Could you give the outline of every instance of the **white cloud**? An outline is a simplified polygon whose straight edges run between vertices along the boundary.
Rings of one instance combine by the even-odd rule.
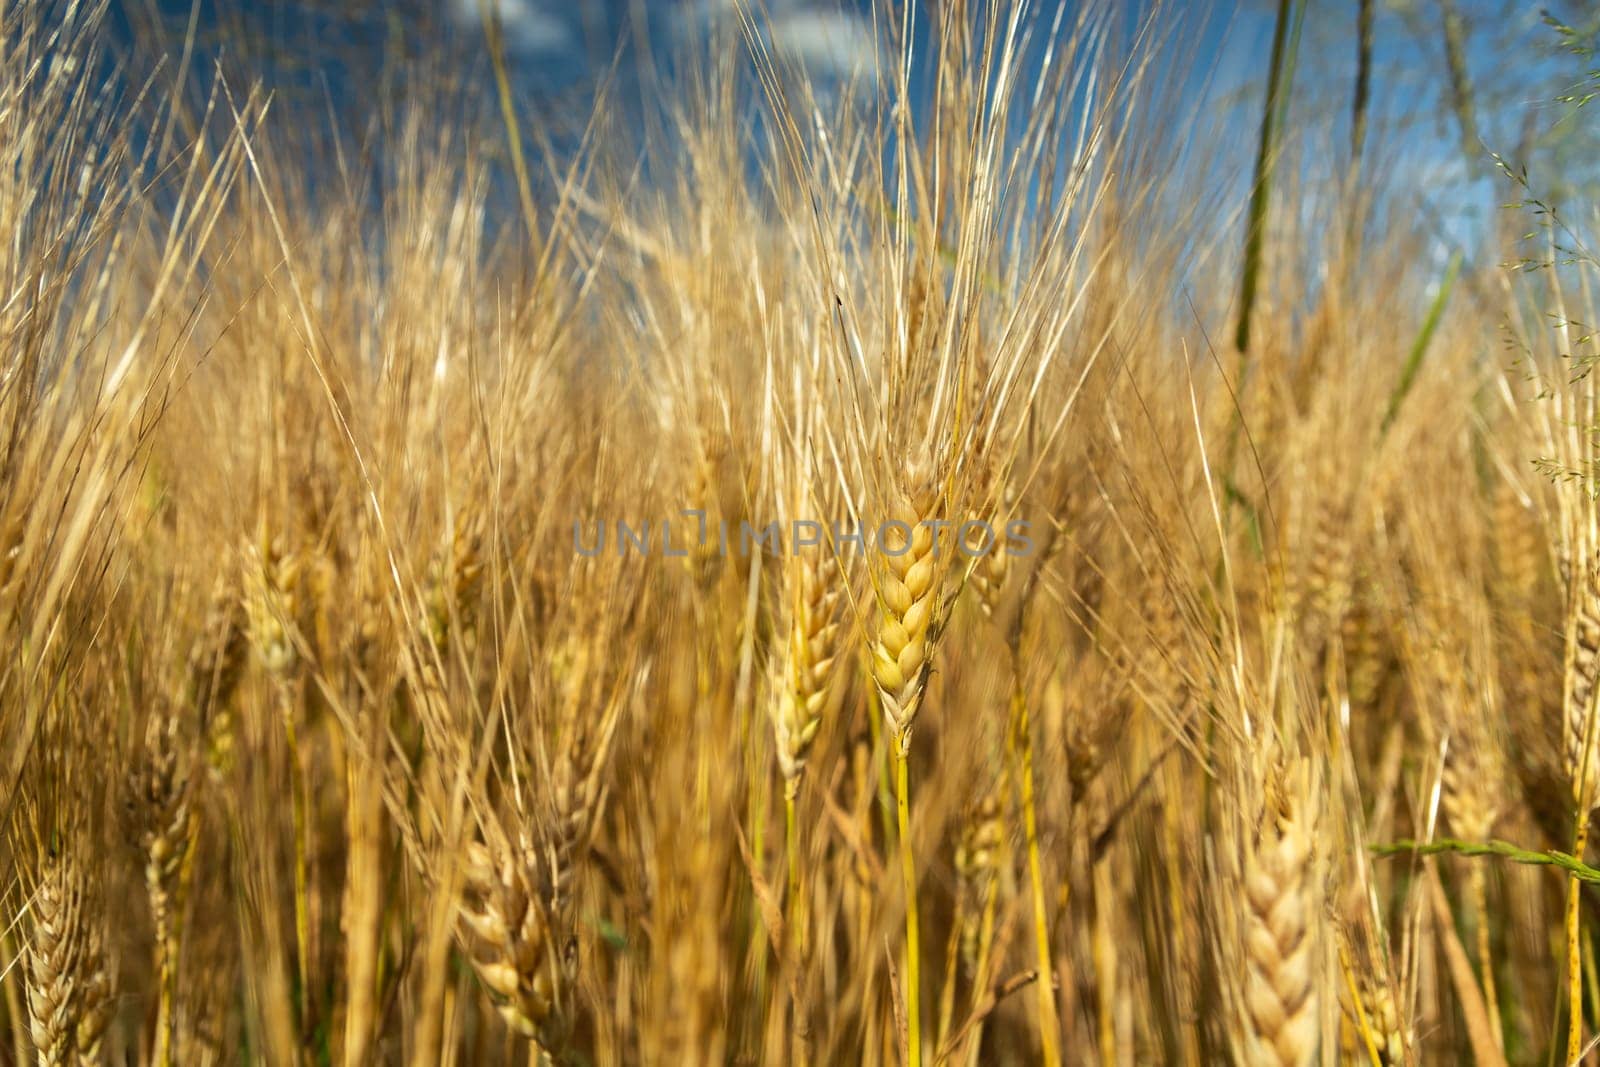
[[[764,5],[760,0],[718,0],[684,0],[681,11],[689,19],[702,25],[734,18],[739,14],[741,6],[759,20],[763,11],[774,14],[790,10],[798,5],[798,0],[766,0]]]
[[[546,9],[536,0],[490,0],[491,10],[497,10],[503,26],[508,47],[522,52],[551,52],[572,47],[575,42],[574,30],[566,20]],[[481,19],[479,0],[452,0],[451,11],[457,22],[465,26],[478,26]]]
[[[851,77],[872,77],[878,54],[870,22],[859,15],[796,0],[684,0],[677,9],[681,30],[695,36],[735,21],[743,8],[759,25],[765,25],[768,44],[780,56],[801,66],[813,78],[840,81]]]
[[[801,9],[774,15],[769,33],[775,50],[799,62],[811,75],[832,78],[873,77],[879,56],[871,24],[863,17],[845,12]]]

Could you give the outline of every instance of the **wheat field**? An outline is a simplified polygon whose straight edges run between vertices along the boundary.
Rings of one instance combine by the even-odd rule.
[[[824,86],[769,45],[761,4],[741,5],[716,47],[678,63],[676,93],[640,129],[622,130],[603,99],[575,119],[519,111],[497,17],[483,4],[484,95],[424,72],[367,137],[257,79],[177,53],[144,69],[113,47],[108,3],[0,0],[0,1064],[237,1064],[1540,1064],[1600,1061],[1600,873],[1585,847],[1600,794],[1600,390],[1592,370],[1599,275],[1582,210],[1557,211],[1510,159],[1512,256],[1441,262],[1356,125],[1339,168],[1297,153],[1320,134],[1275,120],[1288,2],[1281,3],[1259,142],[1181,147],[1183,42],[1157,12],[1128,31],[1115,4],[881,4],[877,75]]]

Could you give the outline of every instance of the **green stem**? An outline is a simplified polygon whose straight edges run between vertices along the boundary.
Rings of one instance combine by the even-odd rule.
[[[1392,856],[1404,854],[1429,855],[1449,853],[1468,857],[1499,856],[1523,864],[1556,867],[1566,872],[1578,883],[1600,884],[1600,870],[1586,864],[1569,854],[1553,850],[1539,851],[1527,850],[1503,841],[1492,841],[1485,843],[1473,843],[1452,839],[1439,839],[1426,843],[1402,840],[1387,844],[1369,846],[1371,853],[1381,856]]]
[[[1433,298],[1423,324],[1411,347],[1400,378],[1391,396],[1381,428],[1386,435],[1394,420],[1402,403],[1412,387],[1432,338],[1436,331],[1461,267],[1462,255],[1458,249],[1452,256],[1443,279]]]
[[[1351,162],[1352,174],[1358,171],[1366,134],[1374,37],[1374,0],[1359,0],[1357,22],[1357,75],[1352,110],[1351,137]]]
[[[1240,314],[1235,340],[1236,347],[1242,355],[1249,350],[1251,318],[1258,288],[1269,203],[1269,197],[1276,152],[1276,129],[1287,94],[1293,63],[1288,44],[1288,32],[1293,0],[1279,0],[1271,53],[1267,94],[1264,106],[1248,212],[1246,242],[1241,279]],[[1241,373],[1238,390],[1243,393],[1243,377]]]
[[[1240,438],[1245,428],[1245,407],[1252,367],[1250,347],[1252,317],[1259,287],[1270,204],[1270,192],[1277,151],[1277,130],[1286,118],[1304,6],[1294,18],[1294,33],[1290,34],[1290,17],[1294,12],[1294,0],[1279,0],[1254,173],[1248,208],[1246,237],[1240,281],[1239,316],[1235,336],[1237,363],[1233,387],[1234,407],[1226,440],[1222,471],[1225,479],[1232,479]],[[1225,503],[1225,517],[1231,513],[1231,499]]]

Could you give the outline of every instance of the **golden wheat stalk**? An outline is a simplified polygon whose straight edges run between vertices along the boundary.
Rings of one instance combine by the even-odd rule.
[[[871,649],[872,671],[892,747],[897,826],[906,909],[906,933],[904,981],[908,1063],[913,1067],[921,1064],[920,973],[920,939],[917,900],[917,871],[911,837],[908,762],[912,732],[932,670],[932,655],[942,620],[936,617],[941,607],[942,586],[940,550],[932,525],[940,499],[933,470],[914,465],[889,509],[890,520],[883,525],[875,558],[878,562],[877,588],[878,622]]]

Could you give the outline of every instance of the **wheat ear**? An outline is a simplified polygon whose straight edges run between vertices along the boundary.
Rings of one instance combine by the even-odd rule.
[[[879,623],[872,650],[873,672],[889,730],[900,754],[908,750],[910,738],[931,670],[932,650],[938,636],[939,578],[939,547],[930,521],[938,504],[937,486],[930,474],[914,475],[890,511],[891,522],[884,523],[877,555],[882,560],[878,589]]]
[[[574,957],[572,940],[560,938],[554,914],[556,872],[550,871],[538,848],[525,836],[514,845],[491,837],[492,846],[474,842],[468,847],[465,875],[467,895],[458,917],[472,943],[471,962],[483,982],[495,996],[498,1011],[513,1030],[533,1040],[548,1052],[558,1047],[565,1029],[565,1003]]]
[[[799,784],[821,724],[833,670],[837,660],[842,625],[838,619],[841,601],[839,562],[831,550],[820,546],[809,546],[807,551],[794,553],[790,566],[790,585],[792,592],[785,684],[771,705],[779,768],[784,780],[788,863],[788,891],[791,902],[798,894],[798,844],[793,829]]]
[[[143,855],[145,884],[154,923],[158,976],[158,1008],[153,1061],[162,1066],[172,1063],[173,1014],[181,933],[180,924],[195,834],[195,823],[187,753],[180,749],[177,739],[178,718],[165,706],[151,716],[147,730],[144,760],[130,776],[130,792],[139,847]]]
[[[111,1003],[109,973],[104,954],[104,941],[91,884],[82,863],[66,855],[47,858],[31,905],[32,937],[27,953],[27,998],[31,1035],[42,1067],[64,1067],[78,1059],[97,1061]]]
[[[1299,1066],[1311,1063],[1317,1048],[1318,1012],[1316,989],[1314,938],[1311,927],[1312,889],[1309,872],[1314,852],[1312,830],[1303,799],[1291,785],[1275,818],[1269,817],[1253,850],[1247,857],[1244,873],[1245,918],[1245,990],[1246,1028],[1254,1042],[1256,1062]]]

